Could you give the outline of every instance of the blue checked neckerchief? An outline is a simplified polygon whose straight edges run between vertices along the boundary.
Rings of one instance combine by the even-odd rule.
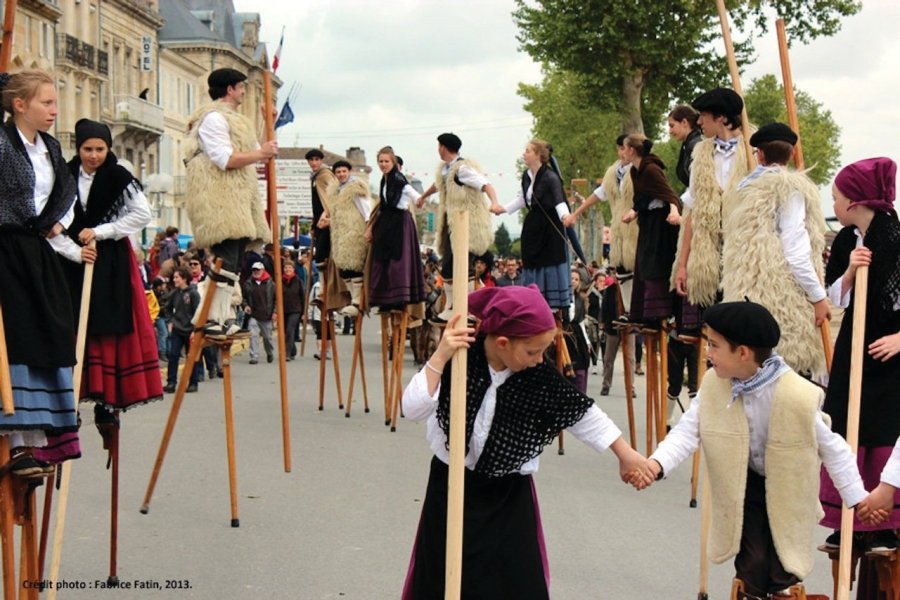
[[[738,141],[738,138],[733,138],[727,141],[716,137],[714,141],[716,148],[717,153],[723,154],[727,157],[734,153],[736,149]]]
[[[748,392],[753,392],[770,384],[792,369],[785,362],[781,356],[773,352],[771,356],[765,360],[761,367],[753,376],[746,380],[732,379],[731,404],[740,396]]]
[[[621,185],[623,179],[627,172],[631,167],[630,163],[625,164],[620,164],[616,169],[616,173],[617,183]]]
[[[758,178],[767,171],[776,167],[763,165],[759,165],[738,184],[738,189],[742,189]]]

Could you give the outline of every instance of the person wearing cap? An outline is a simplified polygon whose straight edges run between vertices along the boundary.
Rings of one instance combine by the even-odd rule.
[[[444,323],[452,316],[453,258],[453,249],[451,243],[451,217],[448,213],[448,206],[453,210],[464,210],[469,213],[468,266],[469,281],[473,283],[474,258],[485,253],[493,242],[493,230],[490,213],[501,210],[494,187],[489,182],[477,162],[460,156],[462,140],[450,131],[437,136],[438,150],[441,162],[436,169],[436,180],[422,195],[417,205],[420,209],[426,200],[437,191],[439,196],[436,220],[437,224],[435,237],[439,253],[442,259],[441,274],[444,280],[445,308],[435,319]],[[489,200],[490,208],[485,202],[485,194]]]
[[[879,485],[879,476],[891,455],[892,447],[900,435],[900,406],[897,383],[900,370],[900,227],[894,207],[897,166],[891,158],[877,157],[854,162],[840,170],[833,183],[834,212],[843,227],[834,240],[825,272],[825,281],[831,302],[845,311],[834,349],[833,363],[823,410],[831,416],[834,431],[846,437],[847,429],[851,354],[854,314],[856,309],[854,281],[858,267],[868,265],[868,280],[865,322],[865,344],[860,405],[858,462],[867,489]],[[900,528],[900,511],[895,511],[889,519],[875,526],[854,522],[854,531],[867,532],[867,547],[889,551],[897,546],[896,529]],[[826,514],[821,524],[838,529],[841,515],[840,505],[834,506],[836,495],[832,486],[823,478],[820,497]],[[825,543],[838,544],[839,535],[833,535]],[[895,494],[894,503],[900,505],[900,494]]]
[[[817,326],[830,319],[830,310],[822,282],[825,223],[818,188],[806,175],[786,168],[799,137],[784,123],[771,123],[762,126],[750,139],[750,145],[757,149],[758,167],[738,184],[734,211],[723,225],[723,300],[732,301],[747,297],[765,306],[779,322],[782,332],[777,351],[795,371],[816,378],[825,374],[824,352]]]
[[[327,191],[331,206],[331,233],[334,243],[332,250],[332,256],[339,275],[350,293],[351,303],[340,311],[345,317],[356,317],[359,313],[364,282],[363,273],[369,246],[365,239],[366,226],[372,211],[372,202],[367,183],[361,179],[351,175],[352,166],[347,160],[339,160],[332,166],[336,179],[329,184]]]
[[[711,367],[689,409],[647,460],[639,488],[667,475],[702,446],[709,479],[711,520],[708,551],[710,560],[719,564],[733,558],[737,578],[744,585],[736,600],[767,598],[801,582],[814,568],[813,539],[821,511],[818,499],[820,460],[840,491],[840,496],[848,506],[854,506],[866,496],[853,453],[845,440],[831,430],[819,408],[823,394],[820,388],[794,372],[775,351],[781,331],[772,314],[762,305],[751,302],[723,302],[704,311]]]
[[[262,338],[267,358],[267,362],[271,363],[274,359],[274,346],[272,338],[272,332],[273,316],[275,312],[275,287],[272,279],[262,262],[256,262],[251,267],[251,278],[244,283],[243,304],[244,313],[250,316],[250,329],[251,333],[249,350],[250,364],[257,364],[259,357],[259,339]]]
[[[169,353],[167,369],[167,383],[164,389],[164,393],[175,393],[182,351],[189,348],[191,336],[193,332],[193,319],[200,306],[200,297],[195,285],[191,281],[192,277],[188,267],[181,266],[176,268],[172,277],[174,291],[169,295],[166,311],[168,317],[169,339]],[[185,392],[193,393],[198,391],[199,377],[202,372],[201,361],[196,361],[193,371],[189,375],[189,384]],[[182,372],[182,376],[187,375]]]
[[[676,314],[678,329],[690,333],[699,328],[702,309],[716,303],[721,277],[721,222],[727,218],[737,185],[752,169],[748,167],[746,144],[742,143],[741,129],[743,100],[735,91],[725,88],[715,88],[699,96],[690,104],[699,112],[698,123],[705,138],[694,147],[690,172],[690,184],[682,199],[685,208],[683,221],[679,237],[676,265],[672,275],[672,284],[679,295],[686,297],[688,302],[683,304],[681,314]]]
[[[77,182],[77,199],[74,209],[74,218],[67,230],[68,236],[81,246],[95,242],[97,250],[87,327],[86,358],[79,399],[95,403],[95,422],[107,442],[112,429],[119,427],[114,412],[162,398],[163,394],[153,329],[130,237],[148,225],[151,219],[150,207],[139,183],[129,171],[120,165],[111,149],[112,139],[110,129],[104,124],[86,118],[75,123],[76,155],[68,164],[70,172]],[[80,261],[67,261],[71,295],[77,317],[85,268]]]
[[[313,148],[304,155],[312,172],[310,177],[312,197],[313,223],[312,232],[313,256],[319,275],[319,280],[324,282],[327,277],[327,262],[331,255],[332,246],[331,241],[330,216],[330,199],[327,189],[337,181],[333,171],[323,162],[324,154],[319,148]],[[329,288],[329,296],[333,295],[334,291]]]
[[[243,253],[249,246],[258,246],[273,240],[262,208],[255,167],[256,163],[267,160],[277,155],[277,144],[274,140],[257,143],[254,124],[238,111],[246,93],[246,75],[230,67],[213,70],[207,80],[211,102],[199,107],[189,119],[186,149],[187,182],[186,207],[198,248],[209,248],[216,257],[222,259],[221,271],[210,275],[222,293],[216,293],[208,315],[207,334],[216,337],[236,336],[240,329],[232,318],[230,290],[223,289],[236,283]]]
[[[466,441],[462,565],[462,598],[549,598],[549,577],[541,521],[533,480],[543,448],[552,443],[564,429],[599,453],[610,448],[618,459],[623,482],[639,476],[643,457],[629,446],[612,420],[589,398],[577,390],[553,366],[543,361],[544,352],[553,342],[557,333],[555,317],[536,285],[524,287],[484,288],[469,295],[469,312],[481,321],[477,329],[456,326],[463,315],[452,317],[434,354],[408,385],[402,398],[404,415],[414,421],[427,421],[426,440],[434,454],[407,578],[401,596],[405,600],[443,597],[447,516],[449,419],[451,388],[450,361],[458,348],[468,348],[466,383]]]

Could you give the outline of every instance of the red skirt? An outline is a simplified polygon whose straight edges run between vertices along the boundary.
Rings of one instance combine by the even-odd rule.
[[[111,335],[96,335],[88,337],[85,353],[85,364],[81,389],[81,399],[104,404],[110,410],[125,410],[133,406],[162,399],[163,393],[155,331],[150,316],[145,293],[132,250],[129,268],[129,277],[132,290],[132,309],[133,327],[130,333]]]

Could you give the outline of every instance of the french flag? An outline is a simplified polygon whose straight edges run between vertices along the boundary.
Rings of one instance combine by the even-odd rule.
[[[282,50],[284,38],[284,28],[283,26],[281,37],[272,62],[272,69],[273,75],[276,71],[280,63],[280,57]]]

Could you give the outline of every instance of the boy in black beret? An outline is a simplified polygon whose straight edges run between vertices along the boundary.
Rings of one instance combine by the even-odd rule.
[[[731,216],[723,222],[723,300],[730,301],[750,297],[770,310],[781,327],[782,333],[777,350],[791,368],[804,375],[817,378],[825,374],[824,354],[817,326],[830,319],[830,310],[823,285],[823,266],[821,258],[825,245],[825,224],[818,187],[804,174],[787,168],[799,136],[785,124],[776,122],[764,125],[750,138],[750,144],[757,149],[758,167],[738,184],[735,206]]]
[[[690,408],[646,462],[643,481],[634,483],[639,489],[668,474],[702,445],[709,479],[711,522],[707,557],[717,564],[734,557],[736,600],[779,597],[778,593],[798,583],[812,571],[814,529],[822,513],[818,500],[820,460],[824,464],[847,506],[854,506],[866,497],[854,456],[844,439],[831,431],[819,409],[824,394],[821,389],[794,372],[773,349],[780,339],[780,326],[764,306],[749,302],[723,302],[705,311],[710,359],[714,373],[707,373]]]

